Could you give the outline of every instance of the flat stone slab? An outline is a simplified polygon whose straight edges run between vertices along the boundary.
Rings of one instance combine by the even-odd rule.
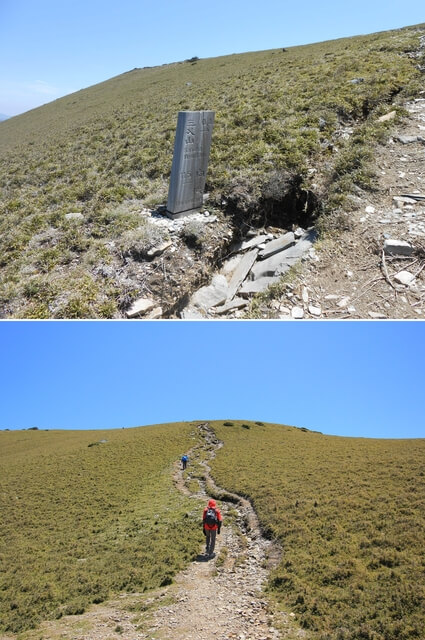
[[[425,201],[425,194],[401,194],[401,197],[405,197],[416,201]]]
[[[239,288],[246,278],[257,258],[258,253],[258,249],[253,249],[246,254],[245,254],[237,266],[235,270],[229,283],[228,288],[227,301],[231,301],[236,294]]]
[[[417,200],[410,196],[405,196],[401,195],[403,196],[394,196],[393,199],[396,204],[417,204]]]
[[[220,274],[218,274],[213,277],[211,284],[200,289],[191,297],[190,306],[208,311],[208,309],[225,303],[228,295],[228,287],[229,287],[226,277]]]
[[[258,279],[254,281],[249,281],[245,282],[238,292],[240,296],[248,298],[256,294],[264,291],[271,285],[276,283],[280,281],[280,277],[264,277]]]
[[[261,244],[271,239],[269,235],[260,235],[253,238],[242,243],[239,249],[240,251],[244,251],[250,248],[256,247]]]
[[[155,308],[156,302],[149,298],[140,298],[134,302],[126,313],[127,317],[131,318],[143,315]]]
[[[414,136],[400,135],[402,136],[397,136],[397,138],[396,139],[403,144],[407,144],[414,143],[418,141],[418,136]]]
[[[412,245],[405,241],[392,239],[387,239],[384,243],[384,253],[387,255],[397,255],[408,256],[412,255],[414,249]]]
[[[268,243],[264,249],[259,253],[259,259],[262,260],[266,259],[277,253],[282,251],[287,248],[295,244],[295,237],[293,232],[289,232]]]
[[[312,246],[312,242],[309,240],[300,240],[299,242],[292,246],[273,255],[266,259],[256,263],[251,270],[250,279],[255,280],[264,277],[271,277],[275,275],[281,275],[289,270]]]
[[[248,304],[247,300],[238,297],[227,303],[218,307],[214,308],[214,313],[217,315],[222,315],[232,311],[238,310],[246,307]]]

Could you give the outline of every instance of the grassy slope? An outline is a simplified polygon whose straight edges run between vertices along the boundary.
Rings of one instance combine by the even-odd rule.
[[[225,444],[213,464],[213,472],[220,485],[251,497],[266,532],[282,541],[283,557],[270,579],[269,588],[282,607],[296,612],[301,624],[320,640],[387,640],[423,637],[425,592],[424,583],[423,533],[425,525],[425,440],[374,440],[331,437],[287,426],[236,422],[231,427],[215,421],[211,424]],[[171,487],[171,462],[193,445],[193,422],[126,430],[86,432],[0,432],[1,507],[0,566],[0,630],[16,632],[36,625],[39,620],[76,612],[119,591],[142,591],[165,583],[196,554],[200,544],[199,509]],[[176,533],[172,550],[169,544],[169,531]],[[107,443],[88,446],[105,438]]]
[[[96,275],[93,266],[120,262],[119,244],[123,234],[137,230],[149,240],[151,229],[140,230],[141,221],[136,212],[142,201],[148,205],[166,200],[177,112],[181,109],[212,109],[217,111],[207,188],[221,201],[221,194],[229,192],[234,181],[247,187],[249,198],[256,203],[274,171],[291,171],[307,179],[307,169],[313,165],[323,168],[330,185],[326,191],[335,207],[355,183],[367,186],[370,177],[365,167],[372,141],[384,133],[387,125],[376,125],[376,115],[382,113],[395,94],[413,95],[423,86],[417,59],[409,54],[417,50],[422,29],[411,28],[287,49],[243,54],[132,71],[0,124],[0,308],[17,317],[109,317],[117,311],[119,284]],[[356,133],[346,142],[337,133],[343,123],[355,125]],[[77,224],[66,220],[65,214],[76,211],[84,213],[84,222]],[[78,293],[78,302],[68,300],[72,290]]]
[[[322,640],[382,640],[422,638],[425,621],[425,563],[423,553],[423,536],[425,528],[425,440],[374,440],[331,437],[290,427],[248,423],[249,429],[241,427],[241,421],[225,427],[222,422],[212,422],[212,426],[225,444],[213,464],[213,474],[220,485],[251,497],[265,530],[282,542],[284,556],[270,579],[270,589],[285,608],[295,612],[302,625]]]
[[[174,574],[197,552],[202,535],[198,526],[199,514],[193,504],[174,490],[171,479],[171,463],[190,447],[192,427],[187,423],[111,431],[79,432],[0,432],[0,464],[2,483],[0,498],[1,523],[0,548],[0,631],[18,632],[36,625],[39,620],[83,611],[88,604],[101,601],[120,591],[140,591],[168,583]],[[106,443],[88,446],[106,438]],[[169,532],[174,532],[171,546]]]

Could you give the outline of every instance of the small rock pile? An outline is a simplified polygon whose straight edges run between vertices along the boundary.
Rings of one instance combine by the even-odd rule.
[[[215,317],[238,317],[248,305],[251,297],[256,294],[264,291],[270,286],[280,281],[282,275],[289,271],[292,266],[302,259],[316,259],[315,251],[313,245],[317,235],[313,229],[307,230],[300,228],[280,235],[254,232],[244,241],[234,248],[231,256],[223,265],[219,273],[214,276],[210,284],[203,287],[193,294],[187,306],[181,313],[181,319],[197,319]]]

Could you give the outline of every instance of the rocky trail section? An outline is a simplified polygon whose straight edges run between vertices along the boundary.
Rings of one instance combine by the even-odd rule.
[[[224,519],[221,535],[217,537],[215,557],[208,559],[200,552],[196,559],[176,577],[173,584],[148,593],[123,593],[113,600],[92,607],[84,613],[42,623],[37,630],[26,632],[25,640],[209,640],[268,640],[308,638],[308,634],[297,626],[295,614],[278,612],[262,591],[271,568],[278,560],[280,551],[275,543],[263,537],[256,514],[250,502],[241,496],[224,490],[217,486],[211,478],[209,464],[222,445],[208,423],[198,424],[193,436],[196,443],[188,453],[190,462],[186,471],[182,471],[178,462],[174,464],[173,479],[177,489],[194,500],[194,511],[199,513],[199,526],[201,526],[201,515],[208,496],[216,497]],[[16,636],[0,636],[0,640],[16,640]]]
[[[387,141],[377,149],[375,156],[376,184],[371,192],[360,191],[352,198],[353,208],[349,215],[349,228],[320,243],[316,246],[315,259],[304,262],[301,270],[282,284],[280,293],[260,303],[255,313],[256,317],[288,319],[314,318],[331,319],[420,319],[425,317],[425,91],[420,97],[403,105],[409,115],[394,128]],[[390,119],[396,116],[395,110],[383,117]]]
[[[211,478],[208,463],[222,445],[216,438],[207,422],[198,426],[202,439],[201,447],[190,452],[191,460],[195,460],[195,470],[191,472],[192,462],[184,481],[182,472],[175,468],[174,479],[177,487],[205,505],[207,496],[213,495],[219,502],[223,514],[224,522],[221,535],[217,537],[216,557],[208,561],[203,554],[176,578],[176,585],[169,588],[169,593],[173,593],[173,603],[157,609],[153,614],[146,637],[164,640],[208,640],[215,638],[222,640],[270,640],[289,637],[305,637],[305,632],[295,627],[294,616],[275,613],[261,592],[271,567],[279,554],[276,545],[262,536],[257,516],[249,501],[238,495],[223,490],[215,484]],[[195,493],[187,488],[193,485],[194,479],[199,488]],[[201,458],[205,450],[209,457]]]
[[[145,268],[160,273],[173,288],[174,304],[165,305],[147,292],[146,297],[135,301],[127,312],[127,317],[201,319],[221,318],[330,319],[420,319],[425,317],[425,91],[419,97],[401,105],[408,115],[394,125],[391,135],[375,152],[375,170],[377,174],[373,190],[365,192],[359,189],[351,198],[352,208],[342,229],[319,241],[313,228],[285,230],[272,227],[251,229],[242,240],[224,217],[205,212],[172,222],[158,212],[143,211],[151,223],[167,230],[171,240],[153,249],[151,259]],[[202,249],[196,250],[176,244],[179,235],[203,238]],[[173,280],[176,270],[181,272],[181,278],[192,285],[181,288]],[[396,111],[390,112],[381,118],[391,122],[396,116]],[[350,136],[354,130],[347,128],[343,135]],[[255,294],[264,294],[258,299]]]

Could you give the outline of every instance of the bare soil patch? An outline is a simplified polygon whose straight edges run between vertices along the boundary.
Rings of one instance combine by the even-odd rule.
[[[352,199],[353,208],[347,217],[348,228],[317,243],[315,260],[306,261],[298,272],[289,276],[280,293],[263,301],[255,312],[256,317],[291,319],[293,307],[302,309],[301,317],[313,319],[420,319],[425,317],[425,199],[419,197],[425,194],[425,99],[425,95],[404,105],[409,114],[400,125],[396,125],[387,142],[376,150],[376,185],[372,192],[359,191]],[[410,257],[382,255],[385,239],[405,240],[415,248]],[[400,284],[396,278],[401,271],[408,271],[414,277],[409,285]],[[416,195],[417,199],[403,197]]]

